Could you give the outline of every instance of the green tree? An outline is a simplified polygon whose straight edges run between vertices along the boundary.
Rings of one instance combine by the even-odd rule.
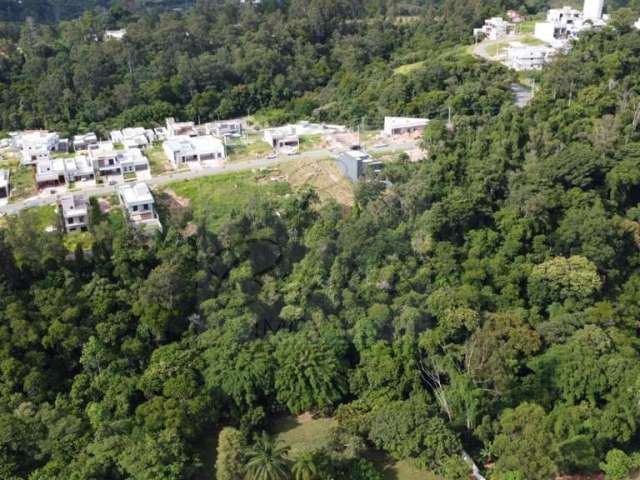
[[[280,442],[268,436],[265,431],[255,439],[254,443],[247,452],[246,472],[248,480],[287,480],[290,476],[289,463],[286,457],[289,448],[281,445]]]
[[[221,431],[218,437],[217,455],[215,468],[216,476],[216,480],[242,480],[244,477],[245,461],[244,456],[244,451],[246,447],[241,432],[231,427],[224,427]]]

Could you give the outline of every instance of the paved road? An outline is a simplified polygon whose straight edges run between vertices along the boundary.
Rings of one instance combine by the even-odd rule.
[[[230,172],[270,167],[285,162],[294,161],[298,159],[321,159],[336,156],[330,150],[320,149],[289,156],[281,155],[275,158],[261,158],[249,161],[228,163],[218,167],[204,167],[200,169],[181,172],[173,172],[153,177],[145,182],[151,186],[158,186],[176,181],[193,179]],[[50,194],[24,200],[0,207],[0,214],[14,214],[25,208],[48,205],[56,202],[58,194]],[[79,191],[86,197],[110,195],[116,191],[118,185],[104,185]],[[389,153],[416,148],[416,142],[405,142],[378,148],[370,148],[369,152],[376,152]]]

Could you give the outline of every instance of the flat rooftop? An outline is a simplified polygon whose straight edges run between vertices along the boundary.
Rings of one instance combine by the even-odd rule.
[[[147,203],[153,203],[154,201],[153,197],[146,183],[141,182],[131,185],[123,185],[119,187],[119,191],[126,204]]]

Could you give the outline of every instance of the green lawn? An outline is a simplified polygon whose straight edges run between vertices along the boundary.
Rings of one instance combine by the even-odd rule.
[[[269,180],[269,171],[260,172],[254,171],[243,171],[189,180],[175,182],[167,185],[165,189],[172,190],[177,195],[190,201],[196,222],[205,219],[210,229],[215,229],[228,218],[235,211],[241,211],[254,196],[262,196],[279,198],[290,192],[290,187],[286,182]]]
[[[537,45],[542,45],[545,43],[531,35],[525,35],[521,37],[517,40],[524,44],[536,46]]]

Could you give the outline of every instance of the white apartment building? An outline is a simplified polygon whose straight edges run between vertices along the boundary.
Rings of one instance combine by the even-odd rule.
[[[69,233],[74,232],[83,231],[87,229],[88,223],[88,204],[84,197],[69,194],[59,197],[58,202],[59,210],[65,232]]]
[[[80,135],[73,136],[73,147],[75,152],[79,151],[88,150],[97,147],[98,143],[98,139],[96,133],[91,132]]]
[[[157,229],[162,229],[160,221],[155,208],[155,202],[147,183],[141,183],[123,185],[118,188],[118,192],[121,203],[129,221],[133,225],[139,227]]]
[[[223,162],[226,157],[224,144],[220,139],[209,135],[194,137],[185,136],[171,137],[163,143],[163,149],[167,157],[174,167],[193,162],[216,161]]]

